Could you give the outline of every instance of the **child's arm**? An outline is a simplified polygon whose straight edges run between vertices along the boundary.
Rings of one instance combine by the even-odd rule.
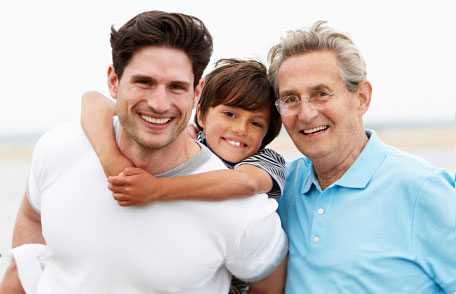
[[[235,170],[224,170],[214,171],[186,176],[156,178],[140,168],[128,168],[122,172],[119,176],[109,177],[109,187],[113,193],[115,198],[121,206],[140,205],[159,200],[163,201],[170,200],[206,200],[211,201],[250,196],[255,194],[269,191],[273,185],[271,176],[260,168],[246,164]]]
[[[82,97],[81,114],[81,121],[82,127],[92,146],[98,156],[105,173],[108,176],[117,175],[127,167],[133,166],[131,162],[121,153],[116,144],[114,132],[112,124],[112,119],[115,114],[114,103],[100,93],[93,91],[85,93]]]

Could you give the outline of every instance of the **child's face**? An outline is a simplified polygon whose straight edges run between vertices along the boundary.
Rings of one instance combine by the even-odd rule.
[[[206,137],[207,143],[212,150],[220,157],[226,161],[233,163],[237,163],[258,152],[261,146],[262,141],[268,130],[270,115],[270,110],[266,108],[256,111],[250,111],[237,107],[227,106],[222,104],[217,106],[209,108],[205,118],[198,118],[198,122],[203,129]]]

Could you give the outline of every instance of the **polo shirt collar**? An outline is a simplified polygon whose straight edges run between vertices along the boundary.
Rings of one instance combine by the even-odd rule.
[[[357,188],[361,189],[366,187],[369,182],[385,159],[387,154],[387,149],[385,144],[381,141],[373,130],[366,130],[366,133],[369,138],[368,142],[352,165],[341,178],[331,185],[330,187],[336,185],[349,188]],[[319,187],[317,179],[312,166],[308,170],[308,176],[302,187],[301,192],[305,194],[308,192],[313,184],[317,187]]]

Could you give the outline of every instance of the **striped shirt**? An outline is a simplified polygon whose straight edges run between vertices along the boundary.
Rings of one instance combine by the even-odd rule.
[[[267,148],[263,148],[253,155],[249,157],[238,163],[234,164],[221,159],[229,169],[235,169],[245,164],[253,165],[268,173],[273,181],[273,186],[269,192],[267,193],[270,198],[278,199],[281,195],[283,190],[285,177],[284,173],[285,169],[285,160],[280,154],[273,150]],[[208,145],[205,137],[203,132],[199,132],[197,136],[198,141],[206,146],[211,149]]]

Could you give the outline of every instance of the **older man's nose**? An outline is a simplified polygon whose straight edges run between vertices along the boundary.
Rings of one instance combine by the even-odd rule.
[[[302,103],[300,106],[300,108],[298,114],[298,119],[303,122],[310,122],[314,120],[318,115],[319,113],[318,111],[312,104],[308,103]]]

